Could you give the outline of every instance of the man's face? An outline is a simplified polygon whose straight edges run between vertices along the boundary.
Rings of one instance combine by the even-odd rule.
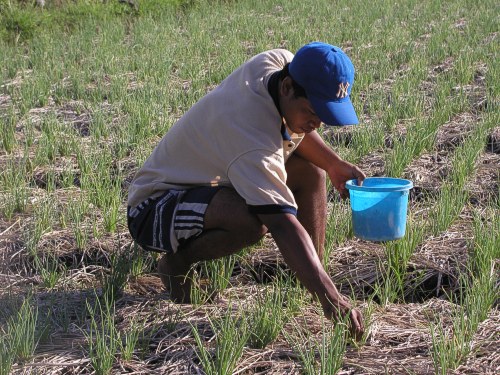
[[[288,86],[287,80],[288,76],[282,83],[280,101],[280,107],[286,124],[291,131],[295,133],[309,133],[315,130],[321,126],[321,121],[315,113],[309,100],[303,97],[295,97],[292,86]]]

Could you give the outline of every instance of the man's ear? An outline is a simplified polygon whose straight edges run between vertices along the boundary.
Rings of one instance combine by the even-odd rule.
[[[292,93],[293,95],[293,89],[292,80],[290,76],[286,76],[281,82],[280,89],[280,95],[285,97],[290,95]]]

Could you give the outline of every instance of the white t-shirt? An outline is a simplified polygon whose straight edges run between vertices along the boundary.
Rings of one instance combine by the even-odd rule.
[[[187,189],[198,186],[232,186],[250,207],[252,213],[271,213],[288,212],[296,214],[297,206],[292,193],[286,184],[285,162],[303,138],[303,134],[289,134],[292,140],[288,140],[282,133],[282,119],[267,88],[270,76],[292,60],[293,54],[285,49],[275,49],[258,54],[242,65],[226,78],[222,83],[193,106],[172,126],[156,147],[132,181],[129,191],[128,205],[134,208],[149,197],[155,198],[169,189]]]

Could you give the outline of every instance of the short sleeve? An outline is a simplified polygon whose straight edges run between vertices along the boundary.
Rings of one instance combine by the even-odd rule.
[[[242,155],[232,162],[228,169],[227,174],[231,184],[249,206],[250,212],[258,214],[290,213],[296,215],[297,211],[297,206],[292,193],[286,184],[286,172],[283,157],[278,153],[274,153],[264,150],[255,150]]]

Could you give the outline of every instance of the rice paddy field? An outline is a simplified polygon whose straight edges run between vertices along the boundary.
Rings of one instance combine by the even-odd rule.
[[[500,319],[499,296],[500,242],[499,3],[491,0],[294,1],[153,1],[147,2],[47,1],[43,10],[29,4],[0,0],[0,374],[288,374],[500,374]],[[293,278],[270,236],[235,256],[197,265],[191,304],[173,304],[156,274],[157,254],[147,253],[133,243],[125,224],[127,191],[131,179],[163,135],[182,113],[248,58],[261,51],[281,47],[295,52],[300,46],[316,39],[343,47],[357,68],[352,97],[360,119],[360,126],[321,129],[322,136],[344,158],[359,165],[368,176],[392,176],[413,180],[405,238],[383,243],[363,241],[353,236],[349,203],[330,191],[325,266],[337,286],[364,314],[367,331],[360,343],[348,339],[343,322],[335,325],[323,318],[321,308]]]

